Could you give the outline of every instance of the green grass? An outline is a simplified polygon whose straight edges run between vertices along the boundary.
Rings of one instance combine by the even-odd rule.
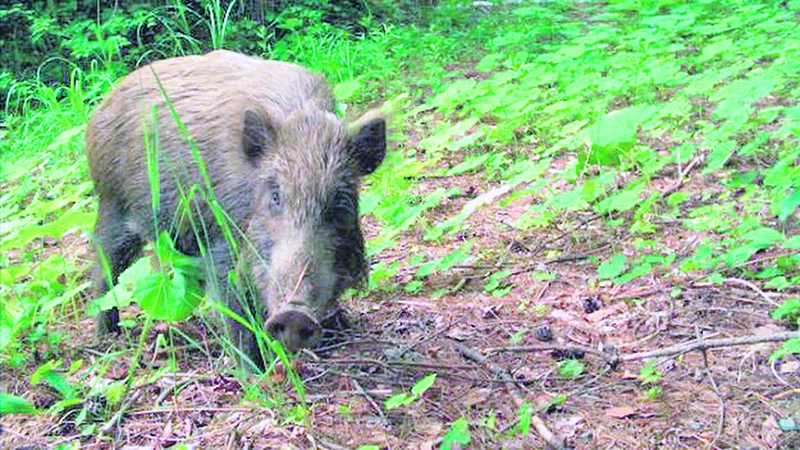
[[[777,292],[797,292],[800,237],[795,233],[800,195],[800,102],[800,28],[796,27],[800,1],[764,4],[656,2],[614,2],[610,5],[547,3],[496,10],[487,15],[444,5],[425,26],[367,23],[370,32],[362,37],[319,21],[319,13],[305,8],[278,20],[278,28],[292,32],[276,43],[269,42],[269,29],[258,29],[265,39],[256,45],[264,57],[296,62],[326,74],[336,87],[343,113],[350,118],[376,99],[386,99],[394,113],[396,149],[370,179],[361,200],[362,212],[381,224],[381,231],[369,244],[369,253],[375,261],[368,291],[405,292],[416,295],[441,295],[431,277],[482,253],[472,241],[458,242],[456,235],[470,226],[470,217],[488,204],[502,208],[527,195],[535,200],[510,227],[531,232],[555,228],[578,234],[581,218],[594,217],[604,233],[635,244],[637,254],[624,253],[622,243],[611,241],[612,255],[593,259],[597,277],[588,283],[610,282],[621,285],[661,274],[720,283],[728,275],[749,280]],[[0,135],[0,365],[19,368],[34,367],[31,349],[38,348],[37,360],[46,362],[35,380],[54,384],[66,402],[95,394],[89,380],[81,387],[66,387],[59,377],[81,369],[57,367],[64,335],[59,324],[83,316],[88,294],[86,240],[97,212],[82,153],[82,133],[91,111],[121,73],[118,55],[123,42],[103,42],[101,32],[80,64],[73,64],[68,82],[54,87],[31,80],[10,83],[10,103]],[[164,56],[198,52],[202,47],[185,15],[200,14],[214,39],[210,46],[236,48],[235,29],[218,1],[205,12],[167,9],[170,33],[153,52]],[[447,202],[464,194],[458,187],[416,188],[470,175],[503,194],[433,217]],[[380,256],[415,232],[432,245],[451,245],[444,254],[416,254],[384,263]],[[510,273],[499,266],[484,283],[488,295],[504,296]],[[790,298],[773,314],[776,320],[797,322],[800,314],[797,298]],[[682,255],[670,245],[671,235],[698,235],[697,249]],[[450,442],[469,440],[468,428],[459,419],[448,434]],[[575,376],[584,370],[583,364],[561,363],[562,376]],[[118,385],[101,390],[113,406],[119,403]],[[800,353],[798,342],[788,342],[779,354]],[[771,258],[764,264],[752,263],[765,255]]]

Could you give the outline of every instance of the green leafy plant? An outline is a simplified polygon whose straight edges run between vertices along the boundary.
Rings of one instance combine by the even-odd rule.
[[[647,391],[647,395],[649,398],[654,399],[661,395],[662,389],[658,385],[664,377],[653,365],[646,365],[640,369],[638,377],[639,380],[642,385],[648,387]]]
[[[443,438],[439,448],[442,450],[448,450],[452,448],[453,444],[468,445],[471,441],[471,434],[469,430],[469,425],[466,419],[462,417],[453,422],[450,428]]]
[[[387,410],[391,410],[403,406],[407,406],[419,400],[433,385],[436,379],[436,373],[432,373],[416,381],[412,387],[410,393],[399,393],[392,396],[385,401],[384,405]]]
[[[15,395],[0,392],[0,417],[11,414],[34,414],[38,412],[37,408],[32,403],[26,399]]]
[[[558,371],[560,376],[571,378],[576,378],[582,375],[585,371],[585,365],[581,361],[573,359],[566,359],[568,360],[561,361],[558,366]]]

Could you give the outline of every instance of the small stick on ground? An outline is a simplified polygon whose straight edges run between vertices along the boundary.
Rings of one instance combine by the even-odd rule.
[[[714,348],[738,346],[769,342],[781,342],[796,338],[800,338],[800,331],[785,332],[762,336],[757,336],[753,335],[734,338],[705,339],[688,342],[653,351],[644,352],[629,354],[621,354],[616,358],[616,362],[624,362],[645,359],[676,355],[692,351],[702,350],[706,350]]]
[[[430,335],[422,339],[405,345],[397,352],[398,358],[402,357],[408,352],[418,346],[424,343],[434,339],[449,331],[452,327],[462,322],[464,319],[459,319],[451,323]]]
[[[485,350],[490,354],[507,352],[512,353],[522,353],[542,351],[545,352],[550,351],[582,352],[588,354],[596,355],[604,359],[609,360],[609,355],[606,355],[599,351],[588,347],[575,345],[530,345],[528,346],[514,346],[492,347]]]
[[[323,438],[316,438],[316,439],[312,436],[308,434],[309,441],[314,444],[314,448],[319,448],[327,450],[349,450],[348,447],[345,447]]]
[[[782,400],[788,397],[796,396],[800,396],[800,388],[796,388],[794,389],[790,389],[786,391],[781,392],[772,396],[771,397],[772,400]]]
[[[111,429],[115,427],[120,420],[133,403],[137,400],[140,395],[142,391],[136,391],[121,405],[119,409],[112,417],[112,418],[101,427],[99,434],[104,434],[108,433]]]
[[[699,161],[698,158],[693,158],[685,168],[681,168],[679,163],[678,166],[678,180],[671,186],[662,192],[660,196],[665,197],[675,192],[682,187],[686,180],[686,176],[695,168]]]
[[[590,253],[577,253],[579,254],[568,255],[554,258],[547,260],[541,262],[528,267],[523,268],[517,271],[512,272],[509,276],[511,277],[538,270],[543,266],[547,265],[564,263],[577,261],[587,259],[590,255]]]
[[[785,332],[762,336],[749,335],[735,338],[703,339],[683,343],[653,351],[625,354],[612,355],[588,347],[572,345],[567,346],[549,345],[494,347],[486,350],[490,353],[513,352],[520,353],[557,350],[578,351],[597,356],[603,359],[611,365],[615,365],[624,362],[669,356],[700,350],[703,351],[714,348],[729,347],[771,342],[781,342],[800,337],[800,331]]]
[[[388,423],[380,405],[378,405],[369,393],[354,379],[350,379],[350,381],[356,389],[367,401],[379,415],[382,423],[383,423],[385,427]]]
[[[513,378],[507,370],[488,361],[488,359],[478,352],[455,340],[454,345],[460,354],[470,360],[486,367],[490,370],[498,377],[508,382],[514,382]],[[566,448],[563,438],[556,436],[549,430],[544,422],[538,415],[534,414],[531,418],[531,423],[539,435],[548,445],[551,449],[561,450]],[[517,392],[518,396],[521,393]]]
[[[749,288],[755,292],[769,304],[773,306],[773,307],[778,306],[776,302],[757,286],[750,282],[742,279],[734,278],[726,278],[723,282],[730,284],[739,284]]]
[[[716,395],[719,405],[719,419],[717,429],[712,440],[707,447],[708,450],[712,449],[723,433],[726,419],[726,408],[724,399],[718,387],[711,371],[708,359],[708,353],[706,349],[702,349],[703,361],[707,376],[712,388]],[[700,332],[699,328],[696,328],[696,332],[698,340],[701,340]]]

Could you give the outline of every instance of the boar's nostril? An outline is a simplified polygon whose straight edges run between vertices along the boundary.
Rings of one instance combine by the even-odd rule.
[[[271,325],[269,329],[271,334],[276,338],[280,338],[280,337],[285,331],[286,327],[283,323],[277,322],[279,323],[274,323]]]
[[[268,330],[273,337],[280,340],[288,350],[293,351],[306,347],[313,347],[317,345],[321,337],[321,328],[317,321],[305,312],[293,309],[289,309],[279,313],[269,319],[268,324]]]
[[[300,339],[304,342],[309,340],[314,336],[315,330],[314,328],[306,327],[299,330],[299,335]]]

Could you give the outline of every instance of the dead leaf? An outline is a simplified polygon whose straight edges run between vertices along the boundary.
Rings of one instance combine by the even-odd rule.
[[[767,416],[762,423],[761,428],[761,436],[765,444],[769,445],[769,447],[774,447],[778,441],[782,433],[779,426],[777,421],[774,416]]]
[[[282,364],[278,364],[273,372],[269,375],[271,380],[273,384],[278,384],[283,382],[286,378],[286,371]],[[263,391],[267,391],[270,387],[265,386]]]
[[[607,308],[603,308],[593,312],[585,315],[585,319],[591,323],[595,323],[625,309],[624,303],[617,303]]]
[[[800,361],[790,361],[784,363],[780,365],[780,372],[783,374],[788,374],[795,373],[800,371]]]
[[[550,311],[549,317],[556,320],[570,321],[574,319],[574,315],[567,311],[562,309],[554,309]]]
[[[468,408],[484,402],[487,400],[491,391],[487,388],[483,388],[479,389],[473,389],[463,398],[462,403],[464,406]]]
[[[586,320],[592,323],[595,323],[608,317],[612,315],[617,312],[617,308],[611,307],[613,308],[603,308],[588,314],[585,316]]]
[[[622,419],[636,414],[636,409],[629,407],[614,407],[605,410],[605,415],[611,418]]]
[[[438,442],[437,440],[432,440],[423,442],[419,445],[419,449],[422,450],[433,450]]]
[[[579,415],[569,415],[553,420],[553,429],[558,430],[558,434],[563,437],[568,438],[575,436],[583,419],[583,417]]]
[[[443,432],[444,428],[442,423],[435,421],[420,421],[415,428],[416,432],[422,435],[430,437],[437,437]]]

